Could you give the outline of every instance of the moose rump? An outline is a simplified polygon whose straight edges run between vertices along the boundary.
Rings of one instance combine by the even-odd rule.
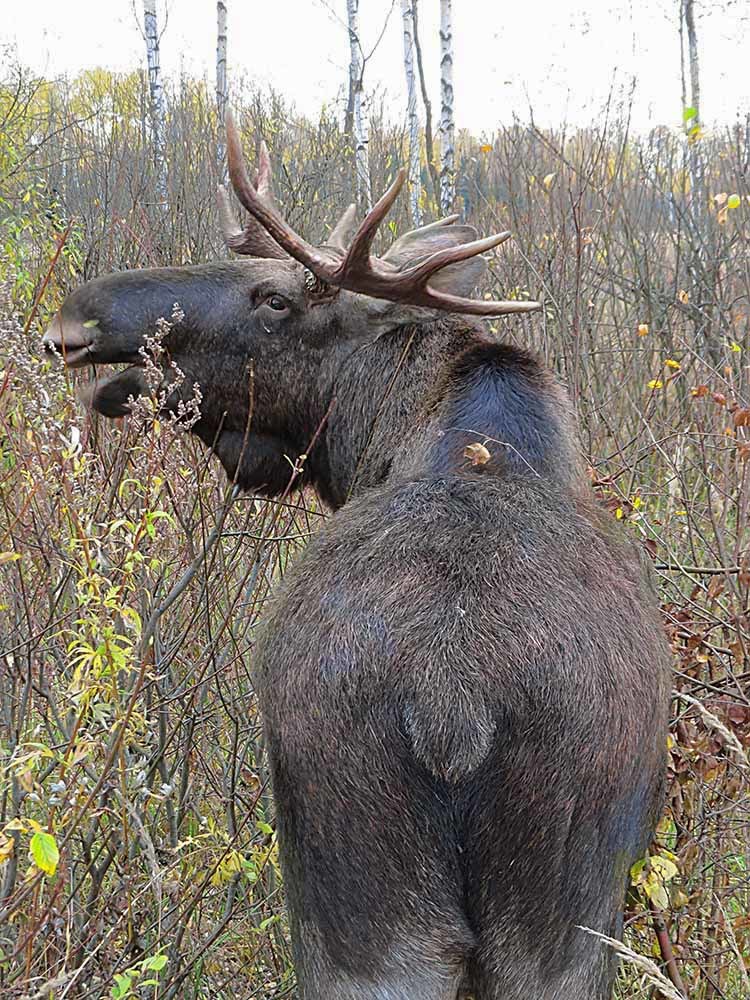
[[[662,642],[655,616],[635,638],[627,622],[640,611],[645,597],[636,567],[615,577],[610,566],[623,564],[621,543],[580,515],[574,502],[537,481],[469,481],[453,476],[431,476],[389,484],[353,501],[309,545],[302,568],[283,586],[258,651],[258,680],[279,813],[279,834],[302,997],[338,1000],[454,1000],[462,987],[479,999],[595,1000],[609,996],[614,971],[603,947],[579,926],[617,935],[629,867],[645,847],[659,798],[660,738],[641,745],[642,726],[660,734],[663,700],[639,667]]]

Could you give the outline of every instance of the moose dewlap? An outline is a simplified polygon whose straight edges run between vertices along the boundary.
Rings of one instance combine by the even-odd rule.
[[[611,953],[580,927],[619,937],[628,871],[648,844],[660,811],[664,770],[670,660],[655,601],[636,552],[596,504],[582,471],[570,409],[563,390],[531,354],[494,340],[472,316],[527,312],[538,304],[470,299],[484,265],[483,253],[507,239],[508,233],[483,239],[453,216],[399,237],[383,257],[372,256],[371,241],[403,184],[402,174],[359,226],[350,208],[323,245],[310,245],[289,227],[274,204],[265,148],[254,183],[246,173],[236,129],[228,120],[228,158],[234,189],[250,216],[245,228],[236,227],[226,195],[221,204],[229,246],[247,260],[120,273],[92,280],[69,296],[44,338],[71,365],[129,364],[87,391],[90,406],[110,417],[125,414],[131,398],[152,391],[142,369],[144,339],[179,302],[180,312],[165,336],[163,410],[177,414],[200,384],[200,417],[191,427],[241,487],[274,496],[309,482],[335,512],[279,586],[252,658],[270,756],[280,849],[301,1000],[548,1000],[606,1000],[615,972]],[[252,403],[245,374],[253,367]]]

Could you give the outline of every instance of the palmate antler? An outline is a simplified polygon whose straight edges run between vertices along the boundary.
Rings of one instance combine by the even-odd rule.
[[[488,251],[510,238],[511,232],[504,232],[485,238],[439,250],[413,266],[399,270],[369,253],[376,233],[403,186],[406,174],[400,169],[395,181],[368,213],[342,256],[333,250],[309,244],[290,227],[274,207],[263,185],[270,184],[270,168],[266,151],[261,157],[257,186],[251,183],[247,173],[238,132],[230,112],[226,115],[227,151],[229,175],[238,199],[251,216],[251,222],[243,237],[245,244],[256,246],[260,231],[275,244],[275,253],[260,254],[254,249],[240,249],[240,237],[235,248],[240,252],[276,257],[289,255],[307,267],[318,280],[326,284],[380,299],[454,312],[488,316],[529,312],[541,308],[540,303],[525,301],[492,301],[464,298],[430,288],[429,279],[444,268]]]

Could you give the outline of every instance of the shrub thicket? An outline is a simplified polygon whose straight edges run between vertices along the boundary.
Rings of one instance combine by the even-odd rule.
[[[204,261],[223,254],[215,209],[217,121],[208,89],[185,79],[169,95],[166,137],[167,191],[156,183],[143,78],[91,72],[71,81],[44,83],[18,70],[0,87],[0,279],[3,289],[0,392],[0,987],[5,997],[283,997],[293,993],[267,775],[251,680],[253,635],[273,581],[326,514],[310,494],[269,503],[229,492],[216,465],[194,441],[145,410],[114,428],[84,412],[75,399],[75,379],[41,358],[39,333],[68,290],[96,274],[127,267]],[[511,227],[517,239],[493,261],[483,292],[494,297],[544,297],[543,315],[493,323],[498,334],[537,348],[563,377],[575,402],[595,489],[653,557],[676,663],[669,802],[649,857],[634,869],[626,941],[637,953],[652,954],[655,927],[667,926],[684,983],[694,1000],[750,995],[748,746],[750,742],[750,219],[747,136],[740,130],[684,138],[677,130],[631,136],[624,121],[603,121],[587,130],[548,132],[520,124],[481,142],[464,133],[458,140],[458,206],[483,234]],[[304,121],[278,96],[244,89],[233,98],[249,152],[267,140],[275,166],[277,196],[293,226],[320,239],[354,195],[351,145],[330,110]],[[404,159],[403,131],[376,120],[369,147],[373,191],[383,191]],[[622,999],[651,995],[648,974],[626,961],[619,986]],[[426,164],[422,199],[426,222],[436,215]],[[393,233],[409,228],[404,198],[390,223]]]

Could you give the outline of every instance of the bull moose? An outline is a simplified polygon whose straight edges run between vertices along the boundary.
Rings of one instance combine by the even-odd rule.
[[[94,279],[70,294],[44,337],[71,367],[131,363],[89,390],[92,409],[111,417],[127,414],[131,398],[148,392],[139,352],[144,338],[178,301],[181,312],[165,339],[168,356],[187,376],[167,393],[165,409],[175,411],[188,386],[201,383],[201,417],[192,428],[240,487],[273,496],[286,490],[293,465],[335,513],[280,584],[254,652],[254,675],[264,722],[295,963],[302,1000],[603,1000],[611,995],[616,967],[610,951],[581,927],[620,936],[629,868],[648,846],[661,806],[665,766],[670,657],[654,598],[637,551],[593,496],[577,447],[572,410],[563,390],[533,354],[495,339],[475,317],[525,312],[538,304],[470,299],[485,264],[484,253],[510,236],[506,232],[483,240],[455,215],[399,237],[382,257],[372,255],[372,240],[403,184],[403,173],[357,227],[352,206],[322,245],[311,245],[288,226],[273,201],[269,159],[264,148],[254,180],[247,173],[236,128],[228,119],[228,163],[234,190],[250,217],[244,230],[234,223],[225,197],[223,210],[228,246],[250,260],[128,271]],[[253,363],[252,412],[244,371]]]

